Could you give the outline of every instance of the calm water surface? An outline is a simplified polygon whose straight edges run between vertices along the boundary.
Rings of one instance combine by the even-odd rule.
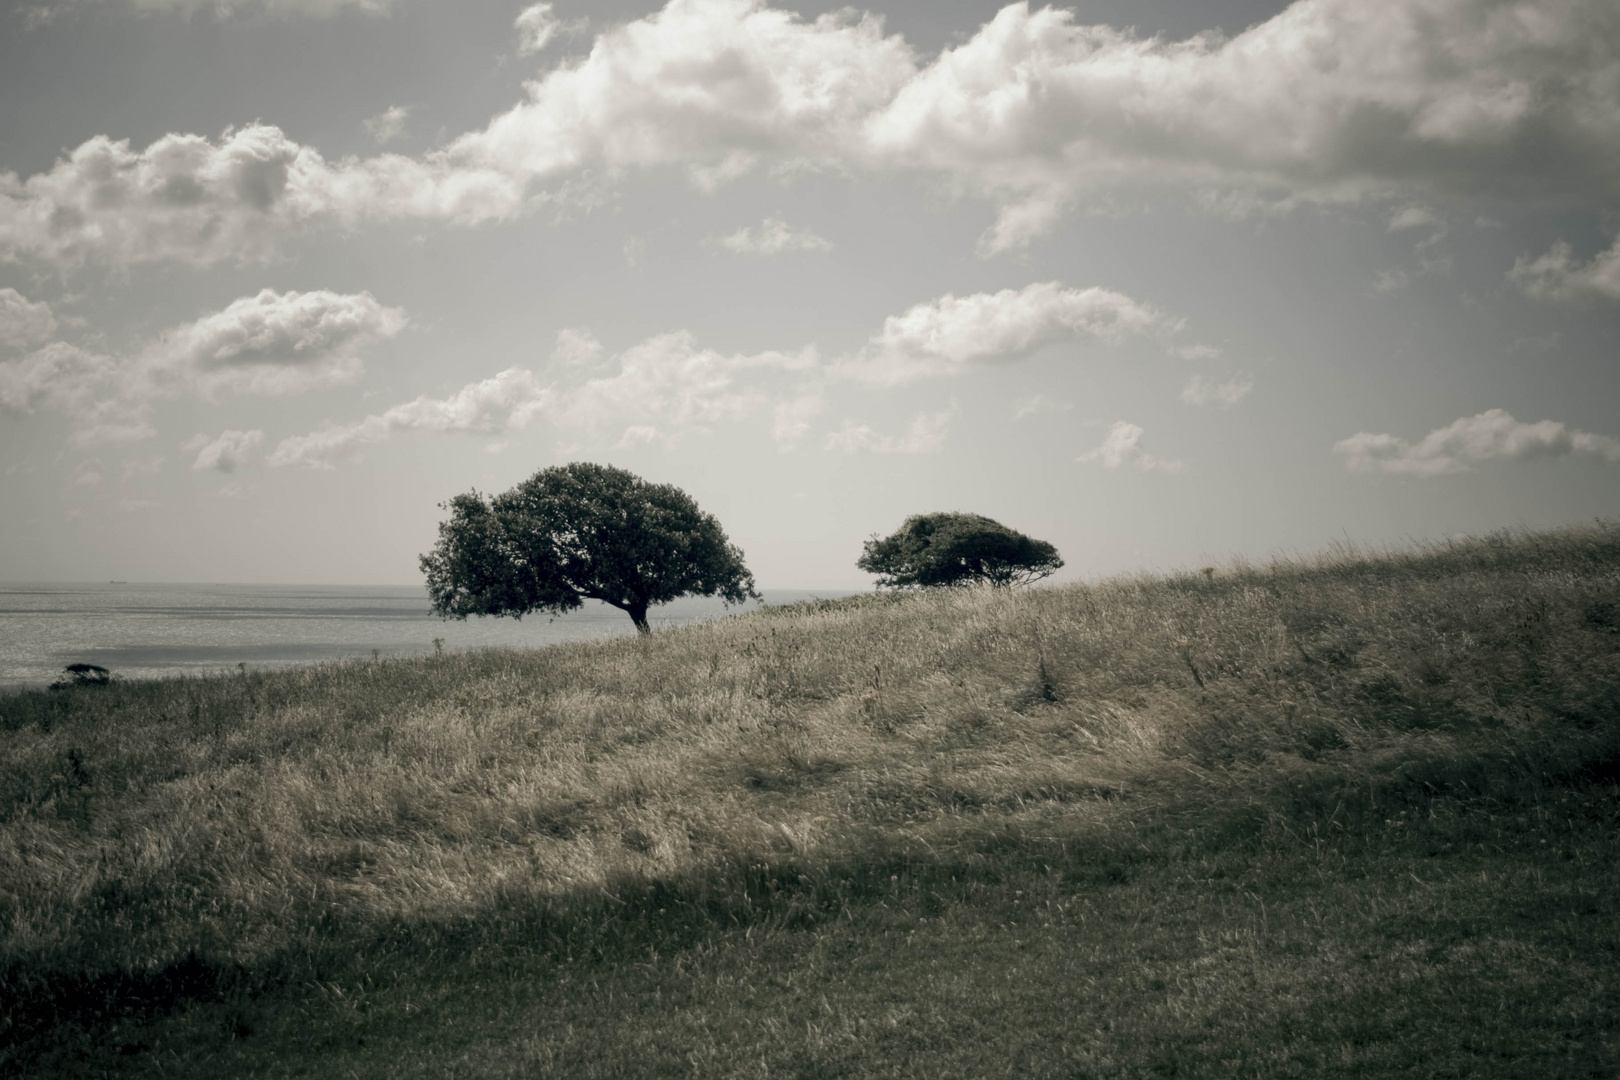
[[[441,620],[429,614],[426,593],[420,586],[347,586],[55,583],[0,586],[0,688],[47,685],[71,662],[89,662],[109,668],[118,676],[138,678],[232,670],[243,663],[254,669],[370,655],[411,656],[434,652],[433,638],[442,638],[445,650],[493,646],[531,648],[559,642],[632,634],[635,628],[624,612],[589,600],[582,610],[556,618]],[[737,612],[714,600],[688,598],[654,609],[648,617],[654,628],[680,625]],[[811,598],[849,595],[844,591],[766,590],[765,603],[780,604]]]

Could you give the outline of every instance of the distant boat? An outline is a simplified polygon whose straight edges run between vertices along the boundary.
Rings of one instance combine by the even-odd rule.
[[[109,583],[112,584],[126,584],[128,581],[116,580],[110,580]]]

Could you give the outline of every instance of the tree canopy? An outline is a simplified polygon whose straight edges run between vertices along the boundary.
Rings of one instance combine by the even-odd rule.
[[[865,543],[857,568],[878,575],[879,587],[957,586],[983,582],[998,587],[1027,584],[1047,577],[1065,564],[1052,544],[1031,538],[986,517],[972,513],[944,512],[909,516],[895,533],[883,539],[875,535]]]
[[[580,462],[542,470],[513,489],[492,497],[473,491],[440,504],[450,512],[432,552],[420,557],[433,610],[442,617],[463,619],[470,615],[520,616],[537,611],[560,613],[580,607],[583,599],[597,599],[627,612],[641,633],[648,633],[647,608],[687,595],[717,596],[732,604],[760,598],[741,551],[730,542],[715,517],[701,511],[691,497],[673,485],[649,483],[627,470]]]

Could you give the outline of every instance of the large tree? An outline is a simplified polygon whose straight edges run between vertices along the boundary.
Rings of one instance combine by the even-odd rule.
[[[882,587],[952,586],[985,583],[998,587],[1026,584],[1046,577],[1065,565],[1052,544],[1031,538],[984,516],[954,511],[910,516],[894,534],[883,539],[875,535],[864,544],[864,552],[857,564],[859,569],[879,575],[877,584]]]
[[[589,462],[544,469],[512,489],[492,497],[474,491],[442,504],[451,514],[439,527],[439,540],[432,552],[421,557],[433,610],[444,618],[505,614],[517,618],[536,611],[560,613],[580,607],[583,599],[596,599],[626,611],[641,633],[648,633],[647,608],[687,595],[714,596],[739,604],[759,597],[740,550],[729,541],[715,517],[701,511],[691,497],[673,485],[649,483],[628,471]]]

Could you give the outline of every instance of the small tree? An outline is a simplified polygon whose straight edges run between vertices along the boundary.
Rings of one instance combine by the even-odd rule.
[[[732,604],[760,598],[740,550],[729,542],[716,518],[699,510],[693,498],[672,485],[651,484],[627,471],[587,462],[544,469],[506,493],[490,497],[472,491],[442,504],[452,515],[439,525],[439,540],[432,552],[420,557],[434,613],[463,620],[470,615],[521,615],[538,611],[560,613],[579,608],[583,599],[596,599],[626,611],[642,634],[648,633],[647,608],[687,595],[718,596]]]
[[[1065,565],[1052,544],[1034,539],[975,513],[941,513],[909,516],[898,530],[888,538],[871,537],[856,567],[879,576],[877,584],[881,587],[955,586],[986,582],[995,587],[1028,584],[1046,577]]]

